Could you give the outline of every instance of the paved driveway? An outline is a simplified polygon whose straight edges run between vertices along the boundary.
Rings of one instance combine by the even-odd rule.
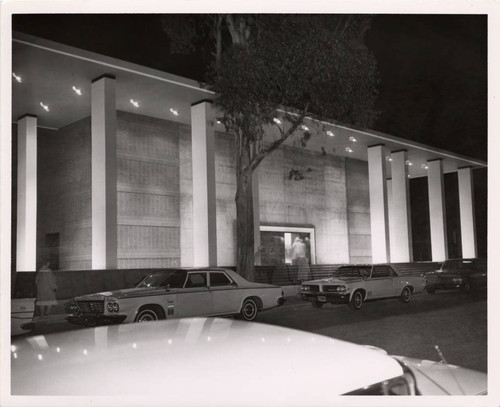
[[[487,368],[487,311],[486,292],[470,295],[456,291],[438,291],[434,296],[426,293],[414,296],[409,304],[402,304],[396,299],[391,299],[365,303],[360,311],[353,311],[346,305],[326,305],[320,309],[313,309],[310,304],[293,298],[283,307],[264,312],[258,316],[257,321],[313,332],[360,344],[367,344],[382,348],[391,354],[439,361],[434,345],[439,345],[448,363],[486,372]]]

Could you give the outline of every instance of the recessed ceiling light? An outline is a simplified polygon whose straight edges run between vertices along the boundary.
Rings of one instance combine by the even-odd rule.
[[[427,170],[428,169],[428,165],[424,163],[424,164],[421,165],[421,168]]]
[[[45,111],[49,112],[50,110],[48,106],[49,105],[46,105],[42,102],[40,102],[40,104]]]
[[[130,103],[135,107],[138,108],[139,106],[139,102],[134,100],[135,99],[130,99]]]
[[[330,130],[329,129],[326,133],[328,136],[333,137],[335,136],[333,132]]]
[[[72,86],[72,90],[78,95],[81,96],[82,94],[82,93],[81,89],[77,88],[75,87],[77,86]]]
[[[350,135],[349,140],[352,142],[357,142],[357,139],[355,137],[351,136]]]
[[[12,74],[16,81],[20,83],[22,83],[22,77],[18,75],[17,75],[13,72]]]
[[[346,147],[345,150],[346,152],[351,153],[354,151],[349,147]]]
[[[406,160],[405,163],[406,165],[411,166],[413,165],[411,161],[410,160]]]
[[[390,156],[386,156],[386,160],[390,162],[392,161],[392,158]]]
[[[309,131],[309,128],[305,125],[301,125],[302,130],[307,131]]]
[[[277,125],[278,123],[278,125],[282,123],[278,118],[273,118],[273,120]]]
[[[179,114],[178,111],[172,108],[169,109],[172,114],[176,116],[180,115]]]
[[[221,121],[220,120],[216,120],[217,125],[218,124],[221,124]]]

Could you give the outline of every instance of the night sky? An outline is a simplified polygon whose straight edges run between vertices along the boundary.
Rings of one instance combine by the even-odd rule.
[[[367,44],[377,59],[380,79],[379,96],[376,107],[381,113],[372,129],[487,161],[487,17],[478,15],[377,15],[373,19],[372,27],[367,33]],[[158,15],[18,15],[13,17],[13,29],[23,32],[197,80],[202,80],[205,69],[205,62],[203,52],[196,56],[171,55]],[[207,54],[209,48],[202,43],[200,49]]]

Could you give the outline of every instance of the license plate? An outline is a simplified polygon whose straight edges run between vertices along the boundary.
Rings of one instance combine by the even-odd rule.
[[[319,296],[317,297],[318,301],[326,302],[326,297],[324,296]]]

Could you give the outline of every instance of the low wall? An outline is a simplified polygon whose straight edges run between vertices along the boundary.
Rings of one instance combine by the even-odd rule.
[[[59,300],[69,299],[76,296],[99,292],[108,291],[133,287],[144,276],[155,269],[122,269],[120,270],[82,270],[54,271],[58,285],[57,296]],[[255,281],[283,286],[295,286],[299,284],[298,277],[298,266],[278,265],[274,266],[255,266]],[[21,298],[36,297],[35,272],[12,273],[12,298]],[[439,264],[435,262],[419,262],[417,263],[394,263],[393,265],[402,275],[419,275],[426,272],[436,270]],[[342,265],[311,265],[309,279],[317,279],[327,277]]]

